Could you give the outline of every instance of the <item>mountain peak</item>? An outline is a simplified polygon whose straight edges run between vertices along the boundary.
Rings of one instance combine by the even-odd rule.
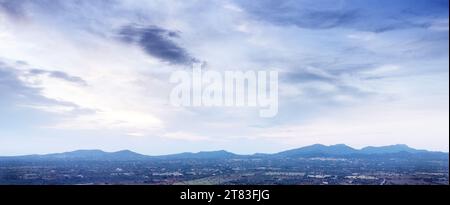
[[[326,155],[345,155],[352,154],[357,152],[358,151],[344,144],[339,144],[335,145],[327,146],[320,144],[314,144],[312,145],[300,148],[290,150],[278,153],[277,155],[286,157],[303,155],[310,156],[315,155],[319,156]]]
[[[404,144],[394,144],[396,145],[392,145],[392,147],[397,147],[410,148],[408,145]]]
[[[371,146],[365,147],[361,149],[361,152],[365,154],[381,154],[390,153],[407,152],[412,153],[423,152],[426,150],[420,150],[414,149],[405,144],[396,144],[394,145],[381,146],[377,147]]]
[[[112,153],[119,154],[139,154],[130,150],[121,150],[119,151],[114,152]]]

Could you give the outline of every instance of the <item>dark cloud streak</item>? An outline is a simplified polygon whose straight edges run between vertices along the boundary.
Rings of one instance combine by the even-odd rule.
[[[191,57],[184,48],[177,45],[172,39],[180,37],[178,33],[154,26],[145,27],[129,26],[125,26],[120,30],[119,34],[121,40],[127,43],[135,43],[142,47],[146,53],[163,61],[168,62],[174,64],[189,64],[196,61],[195,58]]]
[[[81,78],[77,76],[72,76],[64,72],[60,71],[51,71],[39,69],[32,69],[28,72],[31,74],[36,75],[47,75],[51,77],[56,78],[70,82],[85,86],[86,84],[87,86],[87,82]]]

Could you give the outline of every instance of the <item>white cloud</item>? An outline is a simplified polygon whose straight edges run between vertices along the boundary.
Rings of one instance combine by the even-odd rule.
[[[400,68],[399,66],[395,65],[384,65],[373,69],[361,72],[361,74],[366,75],[369,77],[376,77],[393,74],[394,72],[399,70]]]

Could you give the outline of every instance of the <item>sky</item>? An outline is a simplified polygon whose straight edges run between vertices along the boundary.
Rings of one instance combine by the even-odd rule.
[[[98,149],[113,151],[126,149],[149,155],[156,155],[191,151],[226,150],[242,154],[262,152],[271,153],[312,144],[346,144],[356,148],[406,143],[410,147],[449,152],[449,4],[448,0],[229,0],[151,0],[0,0],[0,155],[14,155],[61,152],[82,149]],[[169,102],[169,94],[174,85],[169,82],[170,73],[181,70],[189,70],[194,62],[201,62],[206,69],[221,71],[228,70],[275,70],[279,72],[279,114],[272,118],[261,118],[256,108],[242,107],[174,107]]]

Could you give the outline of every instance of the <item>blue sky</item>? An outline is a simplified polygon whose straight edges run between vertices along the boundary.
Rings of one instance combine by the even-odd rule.
[[[128,149],[147,154],[164,154],[177,152],[224,149],[239,153],[272,152],[316,143],[329,144],[344,143],[357,148],[370,145],[407,144],[413,147],[449,152],[449,5],[448,0],[269,0],[239,1],[235,0],[191,1],[159,0],[152,1],[128,0],[0,0],[0,155],[8,155],[58,152],[79,149],[101,149],[109,151]],[[209,108],[171,107],[168,96],[173,85],[169,83],[169,75],[176,70],[187,70],[192,62],[204,62],[208,69],[223,70],[279,70],[279,114],[273,119],[260,118],[256,108]]]

